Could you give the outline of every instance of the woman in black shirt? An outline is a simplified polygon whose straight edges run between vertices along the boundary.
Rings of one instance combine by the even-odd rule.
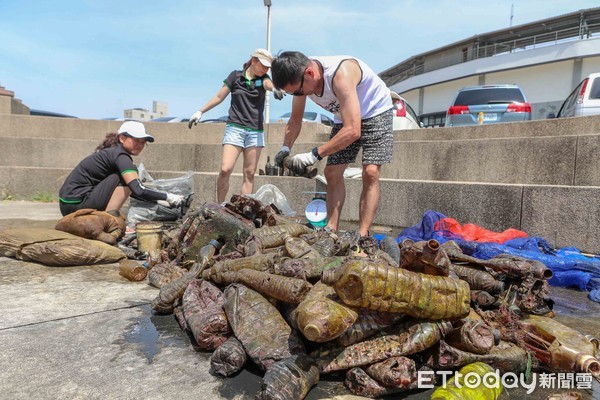
[[[131,194],[145,201],[152,201],[163,202],[172,207],[178,206],[183,200],[183,196],[154,190],[145,187],[140,180],[137,168],[133,162],[132,156],[140,155],[147,142],[153,142],[154,138],[147,133],[142,122],[128,121],[123,123],[116,134],[108,134],[104,142],[97,148],[95,152],[82,160],[69,175],[59,191],[60,210],[63,216],[83,208],[89,208],[101,211],[108,211],[119,210]]]
[[[231,101],[227,123],[224,134],[220,172],[217,181],[217,200],[220,204],[225,200],[229,187],[229,178],[241,153],[243,153],[243,182],[240,194],[249,194],[253,192],[253,182],[261,151],[264,146],[263,115],[266,95],[266,91],[273,91],[276,99],[283,98],[283,92],[275,88],[268,74],[272,59],[271,53],[264,49],[257,49],[252,55],[250,60],[245,63],[242,70],[233,70],[223,82],[224,83],[215,96],[211,99],[191,117],[188,125],[190,129],[199,122],[203,114],[219,104],[231,93]]]

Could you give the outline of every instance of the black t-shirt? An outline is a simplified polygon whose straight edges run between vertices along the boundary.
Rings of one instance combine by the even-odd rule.
[[[231,72],[224,82],[231,91],[231,105],[229,109],[229,114],[227,122],[256,130],[263,130],[264,110],[266,91],[263,85],[263,81],[271,79],[268,74],[249,80],[245,77],[245,71],[236,70]]]
[[[118,174],[122,176],[124,173],[133,171],[137,173],[138,169],[133,162],[131,155],[123,148],[121,144],[117,145],[94,153],[83,159],[74,169],[69,175],[61,188],[59,192],[59,197],[67,202],[79,200],[83,199],[98,184],[112,174]]]

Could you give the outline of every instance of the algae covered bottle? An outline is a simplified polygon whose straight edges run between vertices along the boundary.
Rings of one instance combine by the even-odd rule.
[[[476,362],[465,366],[453,377],[442,386],[437,388],[431,396],[431,400],[496,400],[501,394],[503,389],[500,377],[495,374],[496,379],[488,379],[495,371],[491,366],[481,362]]]
[[[470,306],[470,289],[467,282],[449,277],[429,275],[395,268],[390,266],[386,263],[377,262],[365,259],[350,259],[336,271],[324,271],[321,279],[323,283],[333,286],[338,296],[348,305],[380,311],[402,313],[419,318],[432,320],[462,318],[469,314]]]
[[[297,237],[293,237],[288,234],[284,234],[284,241],[285,247],[287,252],[291,258],[299,258],[305,256],[313,250],[311,246],[307,242],[302,239]]]

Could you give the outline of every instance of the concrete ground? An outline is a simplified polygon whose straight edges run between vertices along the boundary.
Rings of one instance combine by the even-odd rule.
[[[188,336],[181,331],[173,316],[153,316],[149,304],[159,291],[144,282],[133,283],[120,276],[117,264],[57,268],[0,257],[0,290],[3,300],[0,306],[0,399],[177,399],[188,398],[211,399],[252,399],[261,385],[261,373],[250,367],[234,378],[222,379],[209,374],[209,353],[196,351]],[[585,293],[564,289],[552,288],[551,294],[556,303],[557,320],[587,334],[600,336],[600,304],[587,300]],[[0,201],[0,230],[13,227],[52,227],[61,216],[56,203]],[[359,399],[347,393],[339,381],[327,378],[309,393],[308,399]],[[580,391],[584,399],[600,399],[600,385],[595,382],[592,390]],[[528,398],[545,400],[549,394],[562,391],[537,389]],[[524,392],[518,389],[503,393],[502,398],[525,398]],[[411,394],[405,398],[428,399],[432,390]]]

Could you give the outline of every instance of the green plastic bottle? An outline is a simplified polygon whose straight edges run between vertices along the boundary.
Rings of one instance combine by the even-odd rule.
[[[447,381],[445,386],[438,387],[432,394],[431,400],[496,400],[502,392],[503,388],[500,378],[497,374],[492,378],[484,380],[483,378],[486,374],[496,372],[491,366],[481,362],[475,362],[467,365],[460,369],[459,373]],[[479,382],[478,386],[474,387],[474,382]]]

